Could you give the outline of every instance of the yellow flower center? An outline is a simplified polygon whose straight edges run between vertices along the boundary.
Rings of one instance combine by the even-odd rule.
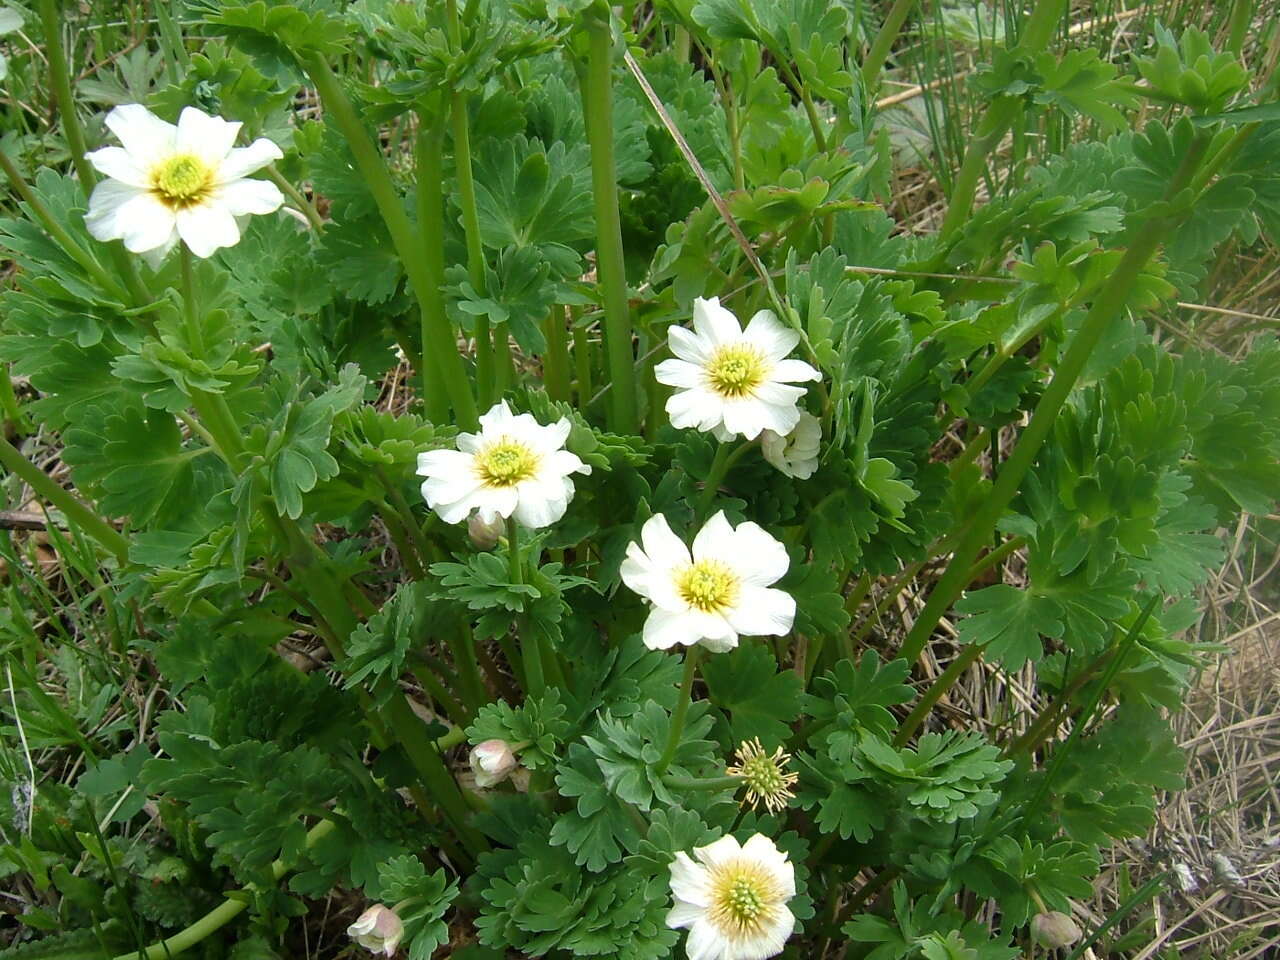
[[[526,445],[505,437],[476,454],[475,462],[476,469],[486,485],[494,487],[510,487],[532,477],[538,468],[540,457]]]
[[[736,398],[751,394],[765,379],[767,366],[764,356],[758,349],[746,344],[732,344],[718,349],[706,366],[706,374],[713,390],[725,397]]]
[[[739,578],[724,564],[715,560],[702,560],[690,566],[677,575],[676,584],[679,594],[691,606],[704,612],[717,613],[731,606],[738,596]]]
[[[758,936],[772,920],[775,909],[782,899],[780,890],[774,878],[756,863],[739,860],[724,865],[714,871],[711,878],[712,892],[709,917],[724,936],[734,939]]]
[[[152,191],[168,206],[179,209],[197,205],[205,199],[212,188],[214,172],[204,161],[194,154],[175,154],[157,165],[151,172]]]

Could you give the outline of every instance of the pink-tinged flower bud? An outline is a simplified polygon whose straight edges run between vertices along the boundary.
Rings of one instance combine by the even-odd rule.
[[[475,776],[477,787],[488,788],[497,785],[510,776],[517,766],[516,758],[506,742],[499,739],[492,739],[483,742],[472,749],[470,756],[470,765]]]
[[[1057,910],[1038,914],[1032,919],[1031,930],[1034,939],[1039,945],[1052,949],[1070,946],[1082,937],[1082,931],[1070,916]]]
[[[382,954],[389,958],[395,954],[404,932],[403,923],[394,910],[380,904],[372,905],[347,929],[347,933],[361,946],[375,954]]]
[[[491,550],[497,543],[500,536],[505,531],[505,525],[501,517],[495,517],[491,522],[484,522],[478,512],[470,515],[467,521],[468,533],[473,544],[478,549],[484,551]]]

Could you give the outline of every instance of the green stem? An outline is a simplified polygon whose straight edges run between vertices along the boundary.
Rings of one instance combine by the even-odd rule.
[[[4,420],[11,424],[14,431],[19,435],[24,435],[33,432],[33,426],[18,402],[12,381],[10,367],[8,363],[0,361],[0,410],[3,414]]]
[[[169,957],[184,952],[213,934],[245,910],[255,900],[252,891],[245,890],[237,892],[204,916],[173,936],[152,945],[140,952],[136,950],[119,955],[113,960],[165,960]],[[322,820],[307,832],[305,846],[309,848],[335,828],[333,821]],[[272,876],[278,882],[290,868],[281,860],[276,860],[271,865]]]
[[[531,697],[540,695],[546,687],[543,651],[539,633],[535,630],[526,629],[527,625],[521,617],[518,622],[520,660],[523,666],[525,693]],[[509,575],[509,581],[514,584],[525,583],[519,524],[514,515],[506,520]]]
[[[973,644],[964,649],[959,656],[952,660],[944,672],[936,679],[903,722],[894,739],[894,746],[901,747],[908,742],[933,707],[973,663],[978,660],[982,652],[982,646]]]
[[[573,353],[575,373],[578,409],[585,414],[590,403],[593,394],[592,385],[592,371],[590,341],[585,326],[578,323],[575,313],[570,307],[570,315],[572,323]]]
[[[725,776],[702,778],[668,775],[662,775],[662,781],[665,785],[677,790],[706,790],[710,791],[727,790],[735,790],[741,787],[744,781],[742,777],[725,775]]]
[[[987,157],[998,145],[1012,124],[1025,108],[1022,97],[1002,95],[993,99],[968,146],[952,188],[947,210],[938,237],[945,241],[965,223],[972,208],[978,183],[986,167]],[[1049,42],[1068,5],[1067,0],[1044,0],[1034,6],[1031,14],[1014,50],[1025,56],[1033,56],[1041,52]]]
[[[62,122],[63,130],[76,172],[87,197],[97,182],[96,172],[86,158],[87,146],[75,107],[71,84],[71,73],[62,40],[60,19],[58,15],[56,0],[39,0],[39,13],[44,33],[45,53],[48,64],[51,88]]]
[[[902,647],[900,655],[912,662],[917,659],[942,616],[968,584],[969,569],[980,550],[989,542],[995,524],[1015,495],[1052,429],[1063,406],[1105,330],[1124,307],[1133,286],[1163,238],[1168,221],[1156,220],[1135,231],[1133,242],[1091,306],[1013,452],[998,473],[990,492],[980,503],[967,530],[956,547],[951,563],[931,594]],[[1201,133],[1193,143],[1168,189],[1167,196],[1176,195],[1190,182],[1208,145],[1208,135]]]
[[[480,296],[485,295],[487,285],[485,260],[480,230],[469,131],[467,95],[455,89],[450,92],[450,108],[455,164],[467,251],[468,280]],[[474,318],[476,343],[476,363],[477,383],[481,407],[486,407],[495,401],[492,341],[488,316],[481,315]],[[446,13],[450,45],[461,56],[462,40],[456,0],[446,0]]]
[[[721,443],[718,448],[697,506],[696,514],[699,519],[704,519],[718,492],[720,486],[728,472],[744,453],[754,445],[755,441],[746,441],[731,449],[729,443]]]
[[[600,0],[583,14],[583,23],[588,36],[588,61],[585,81],[582,86],[586,129],[591,155],[592,184],[597,236],[596,254],[599,285],[602,291],[605,320],[605,341],[610,377],[609,428],[616,433],[635,434],[637,429],[633,336],[627,293],[618,201],[613,135],[612,72],[613,44],[610,7]]]
[[[1227,44],[1227,50],[1239,57],[1242,51],[1244,42],[1253,19],[1255,5],[1253,0],[1235,0],[1232,6],[1229,33]]]
[[[416,203],[420,237],[423,241],[422,249],[424,280],[428,285],[426,296],[419,296],[420,336],[423,360],[419,366],[423,380],[424,402],[430,420],[437,423],[446,422],[450,392],[446,383],[444,390],[445,363],[441,355],[442,342],[437,337],[437,331],[448,330],[448,336],[452,341],[452,331],[446,317],[443,299],[443,169],[443,126],[424,112],[419,118],[420,127],[415,146],[417,185]]]
[[[862,69],[864,85],[868,91],[874,92],[883,65],[908,16],[915,5],[916,0],[895,0],[863,62]]]
[[[268,176],[286,196],[290,200],[293,207],[306,218],[311,227],[318,233],[323,233],[325,229],[325,222],[314,205],[286,178],[279,172],[273,164],[265,168]]]
[[[671,718],[668,739],[663,752],[654,770],[655,775],[662,776],[670,765],[678,751],[686,718],[691,705],[693,685],[702,647],[695,645],[688,648],[685,655],[683,676],[677,702]]]
[[[564,306],[553,305],[549,311],[544,323],[544,332],[547,343],[547,348],[543,360],[543,372],[548,394],[553,400],[569,402],[571,398],[570,385],[568,335],[565,320]]]
[[[426,392],[431,388],[425,365],[433,365],[442,383],[460,427],[472,430],[478,423],[476,406],[452,329],[444,310],[442,286],[431,264],[442,258],[443,214],[442,202],[429,209],[431,200],[440,195],[439,168],[419,171],[419,205],[422,235],[413,229],[383,158],[326,60],[316,52],[303,53],[302,63],[329,115],[345,138],[385,222],[421,309],[424,340],[422,347],[424,363],[419,364]],[[419,147],[438,156],[439,134],[435,124],[423,126],[429,141]],[[434,196],[423,199],[424,188]]]
[[[63,513],[67,519],[113,554],[122,566],[128,562],[129,542],[123,535],[27,459],[0,434],[0,465],[23,481],[41,498]]]

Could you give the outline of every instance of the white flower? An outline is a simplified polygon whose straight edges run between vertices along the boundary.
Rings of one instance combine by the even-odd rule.
[[[761,436],[761,450],[764,458],[786,476],[804,480],[810,478],[817,469],[821,437],[821,423],[819,419],[806,411],[800,411],[798,422],[789,434],[781,435],[771,430],[765,430]]]
[[[793,598],[782,590],[769,588],[788,570],[789,558],[782,544],[753,522],[744,522],[734,529],[720,511],[708,521],[694,539],[692,552],[673,532],[662,514],[651,517],[641,529],[641,543],[630,542],[620,573],[628,587],[650,601],[653,606],[643,628],[643,641],[650,649],[666,649],[676,644],[699,644],[720,653],[737,647],[739,635],[786,635],[793,624],[796,606]]]
[[[476,785],[481,788],[490,788],[502,782],[510,776],[517,766],[517,759],[507,743],[500,739],[489,739],[472,748],[469,758],[470,766],[475,776]]]
[[[820,372],[801,360],[786,358],[799,342],[799,334],[782,326],[770,310],[757,311],[743,331],[734,315],[720,305],[718,298],[694,300],[693,331],[675,325],[668,329],[669,345],[676,358],[662,361],[654,368],[657,381],[678,388],[665,404],[673,426],[682,428],[691,427],[714,434],[723,441],[737,434],[751,440],[767,429],[784,436],[795,427],[799,417],[798,402],[806,390],[791,383],[820,379]]]
[[[548,526],[562,517],[575,491],[570,474],[592,472],[577,456],[563,448],[572,426],[567,418],[550,425],[541,425],[529,414],[514,415],[503,400],[480,418],[480,434],[461,433],[457,440],[458,450],[433,450],[419,454],[417,473],[427,478],[420,489],[429,506],[447,523],[462,522],[475,510],[484,524],[514,515],[518,522],[529,529]]]
[[[208,257],[221,247],[235,245],[241,237],[236,217],[271,213],[280,207],[284,199],[279,189],[269,181],[246,178],[284,155],[269,139],[258,139],[246,148],[233,147],[242,124],[207,115],[193,107],[184,108],[176,126],[160,119],[137,103],[113,108],[104,121],[124,146],[103,148],[86,155],[96,169],[107,177],[94,188],[85,222],[90,234],[102,241],[121,239],[131,252],[168,251],[180,238],[196,256]]]
[[[376,904],[366,909],[358,919],[347,928],[347,933],[361,946],[374,953],[381,953],[390,958],[395,954],[404,932],[403,923],[395,911],[380,904]]]
[[[756,833],[741,847],[733,836],[725,836],[709,845],[693,850],[697,861],[680,851],[670,868],[674,903],[666,922],[670,928],[689,928],[686,949],[689,960],[763,960],[781,953],[796,921],[785,903],[796,894],[793,866],[769,838]]]

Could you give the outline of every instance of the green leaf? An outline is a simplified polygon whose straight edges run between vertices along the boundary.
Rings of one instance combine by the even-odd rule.
[[[770,750],[787,742],[791,734],[790,724],[799,717],[803,684],[798,674],[791,670],[778,671],[774,656],[763,643],[744,642],[732,652],[708,659],[701,669],[711,702],[728,714],[731,737],[734,743],[759,738],[766,749]]]
[[[540,697],[527,697],[517,709],[501,700],[485,705],[478,711],[476,718],[466,732],[471,743],[476,744],[492,739],[500,739],[510,744],[527,743],[519,752],[519,762],[533,770],[554,766],[559,748],[570,728],[569,722],[563,718],[567,708],[560,702],[560,691],[549,687]]]
[[[404,925],[404,942],[411,960],[430,960],[438,947],[449,939],[449,929],[443,918],[458,893],[457,883],[448,879],[442,867],[430,875],[415,855],[400,855],[379,865],[376,888],[366,891],[370,898],[389,904],[397,904],[397,912]]]
[[[962,642],[981,645],[1007,669],[1015,671],[1028,661],[1037,662],[1043,654],[1042,637],[1061,638],[1064,632],[1064,610],[1062,604],[1053,598],[1003,584],[999,584],[964,595],[955,605],[957,610],[969,616],[958,625]]]

